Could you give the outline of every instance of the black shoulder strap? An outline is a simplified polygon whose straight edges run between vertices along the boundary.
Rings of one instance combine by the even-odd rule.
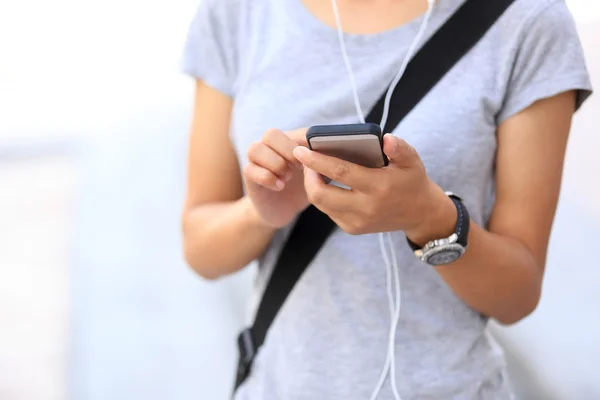
[[[388,120],[383,132],[392,132],[404,118],[460,59],[477,43],[514,0],[467,0],[455,13],[414,56],[392,95]],[[243,331],[238,338],[240,357],[235,385],[236,389],[248,376],[254,356],[263,343],[269,327],[297,281],[316,255],[335,227],[335,223],[324,214],[311,205],[298,218],[287,241],[280,254],[260,303],[253,326]],[[385,98],[385,92],[366,118],[367,122],[379,124],[382,116]]]

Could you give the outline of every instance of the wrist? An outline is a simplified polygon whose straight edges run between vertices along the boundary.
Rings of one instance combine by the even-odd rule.
[[[443,189],[432,181],[428,179],[428,194],[421,213],[423,217],[422,221],[413,229],[405,232],[407,238],[412,242],[419,246],[423,246],[432,240],[448,237],[454,233],[457,221],[457,212],[456,207],[451,199],[446,194]]]
[[[261,217],[254,205],[252,201],[248,196],[245,196],[239,200],[243,215],[245,219],[252,228],[267,232],[275,232],[277,228],[270,225]]]

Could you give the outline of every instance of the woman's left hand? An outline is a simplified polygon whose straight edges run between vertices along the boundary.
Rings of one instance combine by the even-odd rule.
[[[294,151],[294,155],[305,167],[305,188],[309,201],[335,221],[340,228],[351,234],[360,234],[401,230],[415,242],[428,242],[432,225],[436,231],[449,231],[448,235],[453,231],[456,211],[452,201],[446,196],[441,188],[428,178],[423,164],[415,149],[402,140],[390,134],[385,134],[383,149],[389,160],[389,165],[383,168],[369,168],[315,152],[303,147],[297,147]],[[351,188],[347,190],[325,183],[323,175]]]

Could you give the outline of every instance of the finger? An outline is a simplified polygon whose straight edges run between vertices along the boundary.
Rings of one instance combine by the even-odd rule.
[[[284,159],[290,163],[290,165],[294,165],[299,168],[300,166],[297,159],[293,155],[293,151],[298,145],[294,140],[287,135],[281,131],[276,129],[269,130],[263,135],[262,142],[274,150],[277,154],[281,155]]]
[[[305,167],[317,172],[333,180],[360,191],[367,191],[371,189],[374,184],[373,174],[377,172],[373,169],[354,164],[338,158],[325,155],[308,149],[303,147],[297,147],[294,151],[294,155]]]
[[[355,207],[356,201],[355,202],[356,193],[350,190],[340,188],[326,183],[320,174],[313,170],[306,168],[304,174],[305,191],[310,202],[323,212],[327,214],[346,212]]]
[[[301,128],[295,130],[287,131],[286,134],[290,139],[294,141],[297,145],[305,147],[308,147],[308,143],[306,138],[307,128]]]
[[[288,181],[293,176],[288,162],[279,154],[274,150],[261,142],[254,142],[250,147],[248,151],[248,158],[250,162],[255,164],[268,170],[284,181]]]
[[[245,179],[268,189],[276,191],[280,191],[285,187],[285,183],[274,174],[270,171],[258,165],[252,163],[248,163],[244,169],[244,175]]]
[[[391,162],[394,165],[402,167],[408,167],[412,166],[417,155],[416,150],[405,141],[391,134],[385,134],[383,140],[383,148],[384,152]]]

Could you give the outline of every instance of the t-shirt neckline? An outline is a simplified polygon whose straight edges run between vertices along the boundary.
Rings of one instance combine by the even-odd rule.
[[[416,35],[425,17],[425,12],[401,25],[381,32],[370,34],[354,34],[344,33],[345,44],[350,52],[354,50],[364,53],[368,53],[389,50],[389,43],[395,41],[402,47],[409,47],[410,39]],[[309,11],[301,0],[285,0],[284,3],[288,5],[289,16],[302,31],[311,33],[320,44],[339,46],[337,29],[323,22]],[[457,0],[439,0],[434,9],[429,21],[426,34],[422,41],[421,46],[433,29],[437,29],[442,21],[449,15],[448,9],[457,4]]]

